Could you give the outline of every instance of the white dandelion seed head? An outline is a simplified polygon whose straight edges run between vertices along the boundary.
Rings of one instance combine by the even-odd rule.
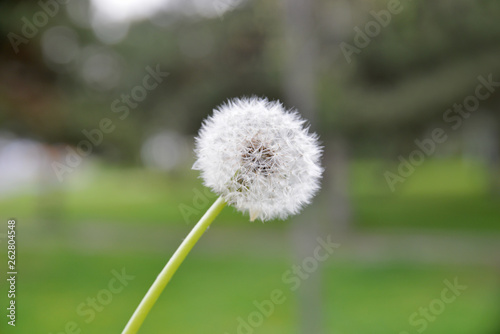
[[[224,198],[226,202],[242,212],[249,212],[251,221],[257,218],[263,221],[277,218],[284,219],[290,215],[297,214],[312,198],[320,187],[319,183],[323,169],[319,164],[322,150],[318,143],[318,136],[308,132],[308,128],[304,127],[305,122],[296,111],[287,111],[280,102],[271,102],[264,98],[253,98],[233,99],[215,109],[213,115],[205,120],[196,139],[195,151],[197,156],[193,169],[200,170],[205,185]]]

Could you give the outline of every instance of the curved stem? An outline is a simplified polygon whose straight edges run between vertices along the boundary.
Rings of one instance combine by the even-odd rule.
[[[163,290],[187,255],[215,218],[219,214],[226,204],[222,197],[219,197],[203,216],[184,240],[158,276],[133,314],[122,333],[123,334],[136,334],[144,320],[157,300]]]

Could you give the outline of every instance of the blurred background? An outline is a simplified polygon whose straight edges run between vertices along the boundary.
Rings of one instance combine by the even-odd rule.
[[[499,334],[500,326],[500,2],[493,0],[468,1],[270,0],[45,0],[35,1],[0,1],[2,43],[0,57],[0,230],[2,273],[7,266],[7,219],[17,220],[17,327],[8,326],[3,314],[0,332],[33,333],[119,333],[166,261],[216,197],[204,188],[197,172],[192,170],[194,138],[203,119],[228,98],[253,95],[282,100],[287,107],[296,107],[320,136],[325,150],[323,187],[313,204],[291,221],[255,222],[227,207],[185,261],[146,320],[141,333],[381,334],[446,333]],[[311,261],[320,237],[337,245],[325,261]],[[274,289],[283,292],[284,303],[274,305],[271,313],[255,305],[270,299]],[[2,282],[2,309],[8,305],[5,278]]]

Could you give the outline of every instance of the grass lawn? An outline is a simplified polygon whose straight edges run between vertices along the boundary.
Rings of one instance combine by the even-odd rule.
[[[98,251],[83,247],[72,247],[64,238],[65,233],[77,231],[88,222],[106,224],[111,228],[118,228],[123,224],[143,227],[145,235],[159,225],[176,228],[192,225],[215,198],[202,194],[206,191],[194,171],[172,175],[132,168],[117,168],[101,166],[38,196],[30,194],[0,199],[0,219],[16,218],[20,227],[18,262],[18,325],[12,333],[79,333],[119,333],[171,253],[165,252]],[[425,325],[425,334],[496,334],[500,326],[500,274],[493,269],[479,266],[439,265],[395,262],[381,263],[356,263],[332,258],[325,266],[323,277],[324,310],[329,334],[414,334]],[[182,266],[146,321],[142,333],[209,333],[238,334],[238,317],[245,319],[256,311],[254,303],[269,299],[273,289],[282,290],[285,301],[254,330],[253,334],[297,334],[298,320],[296,294],[280,277],[293,263],[283,255],[268,255],[263,252],[233,251],[235,241],[217,246],[217,252],[207,251],[200,244]],[[382,230],[390,229],[435,229],[498,232],[500,227],[500,198],[488,195],[488,176],[482,165],[452,160],[433,160],[426,162],[394,192],[390,191],[383,176],[385,169],[394,167],[375,161],[355,161],[351,169],[351,195],[355,228]],[[455,278],[468,288],[434,318],[427,320],[418,312],[439,302],[446,280],[453,282]],[[216,221],[222,230],[236,224],[248,224],[247,218],[228,207]],[[114,269],[119,272],[123,269],[135,278],[121,289],[114,284],[115,293],[108,292]],[[30,240],[23,238],[23,233],[42,221],[46,224],[36,225],[52,238],[43,242],[37,234],[31,233]],[[268,223],[266,228],[285,230],[287,223]],[[0,325],[0,333],[6,332],[7,325],[4,320]],[[50,231],[50,221],[58,221]],[[128,249],[126,242],[121,249]]]
[[[398,169],[396,165],[388,165],[378,161],[358,161],[352,164],[351,173],[351,197],[353,205],[354,220],[357,227],[373,229],[382,228],[411,228],[416,229],[420,228],[431,229],[500,231],[500,196],[491,194],[488,173],[484,165],[470,161],[463,161],[458,160],[430,160],[415,169],[415,172],[402,183],[396,183],[394,192],[391,191],[384,177],[384,172],[388,170],[394,172]]]
[[[329,333],[362,334],[415,333],[419,327],[410,325],[408,317],[440,297],[446,279],[453,281],[456,276],[460,284],[468,286],[434,321],[428,323],[427,334],[492,334],[494,326],[500,326],[498,315],[499,307],[498,273],[484,267],[443,267],[414,265],[399,263],[376,265],[335,262],[326,263],[323,291],[326,305],[324,309]],[[65,333],[65,326],[75,326],[85,333],[100,334],[119,333],[139,301],[165,261],[165,255],[152,254],[111,256],[106,254],[92,254],[76,253],[61,249],[50,251],[22,251],[18,257],[22,258],[18,283],[18,324],[12,333]],[[275,306],[275,311],[254,330],[255,334],[297,334],[296,294],[290,290],[290,285],[281,280],[282,274],[293,264],[286,259],[233,256],[229,253],[225,256],[209,256],[200,248],[190,255],[163,294],[145,323],[142,333],[237,333],[238,317],[246,319],[256,308],[252,302],[269,299],[272,291],[279,288],[284,294],[284,303]],[[110,294],[102,291],[109,288],[109,282],[113,277],[112,268],[120,272],[123,267],[127,275],[134,276],[120,292]],[[93,312],[88,298],[96,300],[96,308]],[[0,326],[2,334],[6,326],[4,320]],[[122,286],[115,282],[114,289]]]

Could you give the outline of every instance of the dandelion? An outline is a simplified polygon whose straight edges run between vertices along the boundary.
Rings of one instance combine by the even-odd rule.
[[[286,110],[280,102],[270,102],[265,98],[247,98],[230,100],[215,110],[213,115],[205,120],[197,138],[195,151],[197,156],[193,169],[200,170],[204,183],[220,196],[204,215],[184,240],[150,288],[129,321],[122,334],[136,333],[159,296],[188,253],[227,203],[240,211],[249,213],[251,221],[258,219],[264,221],[277,218],[284,219],[299,212],[305,205],[309,203],[319,188],[319,182],[323,170],[320,165],[321,150],[317,135],[309,133],[306,123],[295,110]]]
[[[226,202],[241,211],[250,213],[250,220],[259,219],[263,221],[277,218],[284,219],[299,212],[304,205],[309,203],[319,188],[319,181],[322,171],[319,163],[321,152],[316,134],[308,134],[308,129],[303,127],[305,122],[295,111],[287,111],[280,102],[270,102],[266,99],[252,98],[232,99],[214,111],[214,114],[205,121],[196,140],[196,148],[197,160],[193,168],[200,171],[205,185],[224,198]]]

